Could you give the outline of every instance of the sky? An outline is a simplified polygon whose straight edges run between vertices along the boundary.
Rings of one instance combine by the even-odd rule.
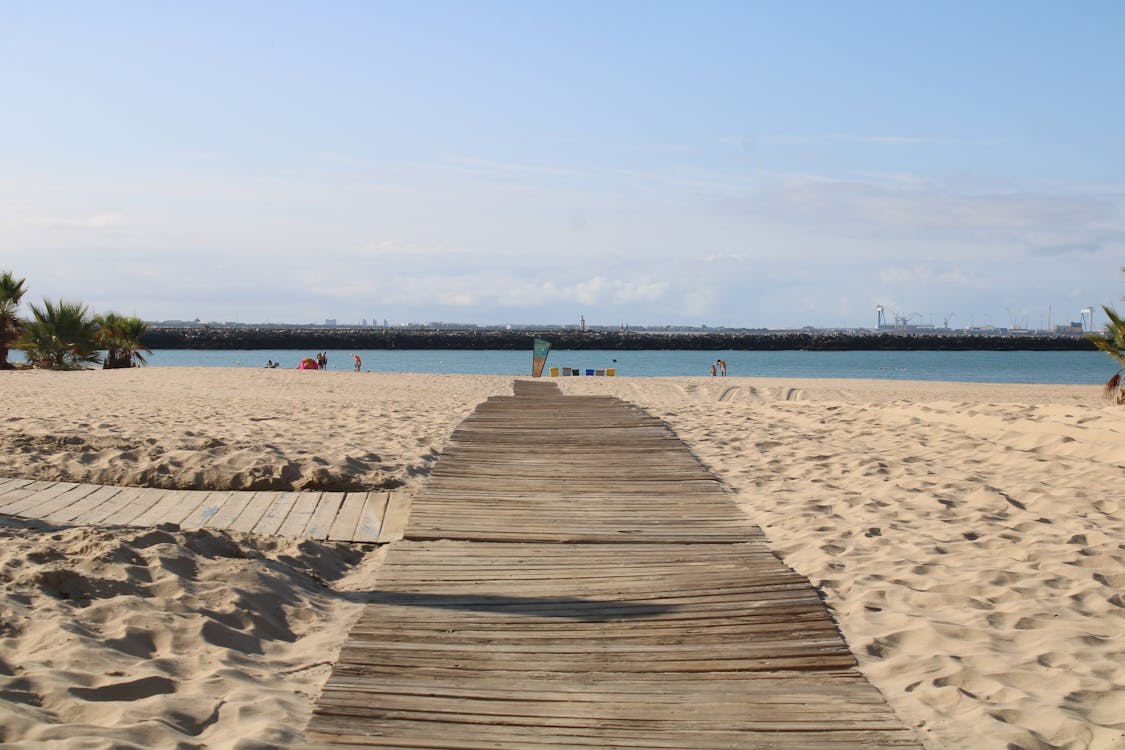
[[[567,2],[113,2],[0,1],[0,268],[27,279],[27,301],[61,298],[151,320],[323,323],[452,321],[485,324],[697,325],[776,328],[873,326],[877,307],[915,323],[1040,327],[1079,319],[1080,308],[1125,302],[1125,2],[1109,1],[753,2],[571,0]]]

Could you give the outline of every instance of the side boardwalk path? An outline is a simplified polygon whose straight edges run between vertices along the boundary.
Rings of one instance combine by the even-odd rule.
[[[37,519],[59,524],[145,526],[171,522],[187,529],[203,528],[321,540],[376,543],[400,539],[411,499],[406,492],[289,492],[267,491],[206,491],[124,487],[6,478],[0,478],[0,514]]]
[[[703,750],[722,748],[921,748],[864,678],[812,586],[769,553],[761,531],[749,524],[720,484],[661,422],[614,398],[561,396],[555,384],[517,380],[514,396],[487,400],[455,432],[425,489],[414,498],[403,540],[389,545],[365,610],[350,634],[306,732],[311,748],[421,748],[453,750],[613,748]]]

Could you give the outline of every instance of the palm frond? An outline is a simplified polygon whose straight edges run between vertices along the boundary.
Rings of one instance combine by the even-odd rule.
[[[1108,380],[1104,387],[1104,395],[1107,399],[1111,399],[1118,395],[1118,392],[1121,386],[1121,372],[1117,372]]]

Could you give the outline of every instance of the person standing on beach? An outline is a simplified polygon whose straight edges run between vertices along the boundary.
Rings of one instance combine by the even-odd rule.
[[[719,359],[718,362],[720,374],[721,377],[726,377],[727,373],[727,364],[724,359]]]
[[[711,377],[715,377],[717,373],[716,364],[712,364],[710,368],[710,375]]]
[[[358,354],[353,353],[354,363],[354,368],[355,372],[360,372],[362,364],[362,360]]]

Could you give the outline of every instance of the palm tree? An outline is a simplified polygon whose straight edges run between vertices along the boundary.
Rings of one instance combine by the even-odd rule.
[[[1117,363],[1119,369],[1110,377],[1105,386],[1105,394],[1107,398],[1115,399],[1118,404],[1125,404],[1125,352],[1125,319],[1109,306],[1102,307],[1109,320],[1104,335],[1088,334],[1087,338],[1100,350],[1104,352]]]
[[[20,301],[26,291],[24,287],[25,279],[15,279],[10,271],[2,271],[0,275],[0,369],[7,369],[11,367],[7,360],[9,345],[18,340],[23,330],[23,323],[17,314]]]
[[[54,303],[44,298],[43,306],[30,305],[32,319],[26,322],[24,333],[17,345],[26,351],[28,360],[41,366],[57,369],[78,368],[85,364],[96,364],[101,360],[98,351],[98,324],[84,304],[61,301]]]
[[[136,317],[125,317],[111,312],[96,318],[99,325],[99,340],[108,353],[103,368],[108,369],[127,368],[146,364],[144,353],[151,354],[151,349],[140,342],[147,329],[147,323]]]

